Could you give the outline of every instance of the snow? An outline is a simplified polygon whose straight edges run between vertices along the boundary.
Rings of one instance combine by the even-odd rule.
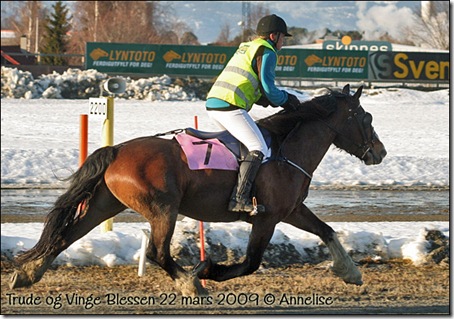
[[[330,149],[315,173],[312,185],[335,186],[363,185],[382,186],[449,186],[449,89],[427,92],[408,89],[388,89],[366,89],[361,99],[362,106],[375,117],[373,124],[389,154],[380,165],[366,166],[353,157],[334,148]],[[88,100],[38,99],[1,99],[1,188],[26,187],[58,188],[66,185],[61,180],[77,169],[79,152],[79,115],[88,113]],[[418,264],[422,264],[427,253],[427,242],[425,235],[429,229],[437,229],[449,237],[449,222],[334,222],[329,224],[338,232],[340,239],[347,251],[356,254],[363,254],[376,258],[407,258]],[[198,117],[199,128],[206,131],[218,130],[205,113],[203,101],[161,101],[116,99],[114,115],[115,144],[137,137],[149,135],[194,125],[194,116]],[[56,262],[61,264],[82,265],[99,264],[109,266],[137,263],[143,234],[142,229],[150,229],[147,223],[114,223],[113,232],[101,233],[99,226],[59,255]],[[250,225],[241,222],[231,223],[205,223],[207,254],[216,245],[221,243],[241,256],[245,253],[250,229]],[[30,249],[37,241],[44,226],[40,223],[3,223],[1,230],[1,253],[14,254],[24,249]],[[320,238],[285,224],[279,224],[271,241],[274,245],[293,245],[301,255],[309,258],[308,251],[320,248]],[[198,222],[185,218],[177,223],[171,251],[177,255],[183,246],[194,252],[194,264],[198,256]],[[102,145],[102,119],[89,116],[89,154]],[[250,112],[255,119],[270,115],[279,109],[256,107]],[[304,92],[291,90],[303,100],[317,94],[317,89]]]

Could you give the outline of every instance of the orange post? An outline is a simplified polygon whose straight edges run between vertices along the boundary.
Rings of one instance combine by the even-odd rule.
[[[205,248],[204,241],[205,243],[204,234],[204,225],[203,221],[199,221],[199,225],[200,243],[200,260],[203,261],[205,260]],[[198,117],[194,115],[194,119],[195,129],[198,129]],[[203,287],[206,287],[206,281],[207,280],[203,279],[201,281]]]
[[[79,150],[80,148],[79,159],[79,168],[83,164],[87,156],[88,152],[88,114],[81,114],[80,117],[80,143]]]
[[[79,149],[80,153],[79,154],[79,167],[81,167],[87,157],[88,151],[88,114],[81,114],[80,117],[80,130]],[[86,206],[85,201],[78,204],[78,214],[84,210]]]

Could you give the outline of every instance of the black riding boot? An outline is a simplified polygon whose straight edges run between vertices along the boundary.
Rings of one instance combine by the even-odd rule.
[[[247,154],[245,160],[241,164],[239,170],[238,176],[237,183],[233,191],[229,205],[227,210],[234,212],[245,212],[250,213],[254,211],[254,207],[251,201],[251,192],[252,186],[261,164],[264,155],[259,151],[252,151]],[[262,205],[257,205],[257,212],[264,212],[266,208]]]

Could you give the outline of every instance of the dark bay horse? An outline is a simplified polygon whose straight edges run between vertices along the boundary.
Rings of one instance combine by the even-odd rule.
[[[229,196],[236,180],[236,172],[221,170],[189,170],[187,159],[176,140],[153,137],[144,137],[131,140],[115,146],[101,148],[92,153],[81,167],[70,178],[71,182],[67,191],[59,197],[47,217],[41,237],[35,246],[17,257],[17,268],[10,281],[11,288],[29,286],[39,281],[47,269],[59,254],[102,222],[129,208],[143,215],[151,224],[151,234],[146,257],[160,266],[169,274],[183,294],[205,294],[205,290],[200,284],[199,279],[209,279],[221,281],[250,274],[258,269],[264,252],[272,236],[277,223],[284,222],[319,236],[327,246],[333,258],[332,272],[348,283],[362,284],[362,276],[350,257],[341,245],[333,229],[318,218],[303,203],[308,193],[311,176],[332,144],[358,158],[367,165],[379,164],[387,154],[372,125],[372,116],[364,110],[360,103],[361,87],[350,96],[350,86],[346,85],[341,92],[333,91],[301,104],[297,110],[280,112],[258,121],[259,126],[266,128],[271,133],[273,159],[262,165],[255,182],[255,195],[258,201],[266,207],[266,212],[255,216],[227,211]],[[178,265],[170,255],[170,245],[178,214],[209,222],[230,222],[242,220],[252,224],[246,256],[242,262],[228,265],[214,263],[209,258],[189,272]],[[85,208],[79,212],[78,205],[85,201]]]

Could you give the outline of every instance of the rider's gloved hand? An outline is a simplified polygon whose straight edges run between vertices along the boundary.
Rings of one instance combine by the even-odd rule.
[[[259,98],[259,100],[255,102],[255,104],[263,106],[263,107],[267,107],[271,104],[269,100],[263,95]]]
[[[283,108],[287,110],[297,110],[300,104],[301,104],[299,100],[295,95],[288,93],[288,98],[286,102],[282,105]]]

